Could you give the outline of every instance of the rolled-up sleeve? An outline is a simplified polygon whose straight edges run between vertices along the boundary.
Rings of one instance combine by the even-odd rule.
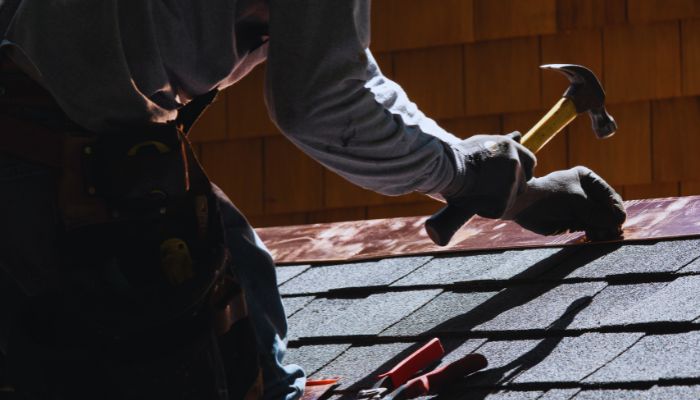
[[[409,99],[400,86],[383,76],[369,50],[369,0],[338,1],[320,0],[271,0],[270,5],[270,37],[266,83],[266,101],[271,117],[285,135],[298,147],[331,170],[360,186],[388,195],[398,195],[411,192],[438,193],[450,184],[456,173],[450,144],[458,142],[458,138],[446,132],[419,110]]]

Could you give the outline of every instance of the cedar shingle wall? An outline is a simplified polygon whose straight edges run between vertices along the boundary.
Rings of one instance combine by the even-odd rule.
[[[616,136],[603,142],[593,138],[587,116],[578,119],[539,154],[538,175],[579,164],[593,168],[618,189],[626,199],[700,194],[700,51],[700,0],[373,0],[373,50],[385,74],[399,82],[423,111],[461,138],[476,133],[501,133],[516,130],[525,131],[555,102],[568,84],[561,75],[537,69],[541,63],[561,62],[586,64],[597,73],[607,91],[609,110],[621,126]],[[195,128],[192,137],[212,178],[222,187],[256,226],[263,226],[427,214],[441,206],[422,196],[385,197],[354,186],[323,168],[286,141],[267,117],[263,98],[264,64],[222,95]]]

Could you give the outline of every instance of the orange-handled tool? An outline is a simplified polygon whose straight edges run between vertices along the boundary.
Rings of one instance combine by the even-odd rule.
[[[486,367],[488,363],[486,359],[483,355],[474,353],[475,354],[469,354],[460,359],[449,364],[419,376],[409,381],[384,397],[384,400],[397,400],[410,399],[432,393],[436,393],[457,380]]]
[[[408,381],[414,375],[418,372],[425,369],[439,361],[444,354],[444,350],[440,341],[438,338],[434,338],[425,345],[411,354],[393,367],[391,370],[378,376],[380,378],[372,388],[363,390],[358,393],[358,398],[369,398],[370,399],[379,398],[383,395],[399,387]]]

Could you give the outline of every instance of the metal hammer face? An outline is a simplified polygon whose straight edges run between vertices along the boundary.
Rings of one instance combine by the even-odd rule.
[[[567,77],[571,84],[562,96],[572,100],[578,113],[587,112],[591,119],[593,130],[598,138],[605,138],[613,135],[617,129],[617,125],[614,120],[607,112],[604,106],[605,97],[605,93],[599,81],[593,72],[587,68],[579,65],[571,64],[549,64],[540,66],[541,68],[559,71]]]

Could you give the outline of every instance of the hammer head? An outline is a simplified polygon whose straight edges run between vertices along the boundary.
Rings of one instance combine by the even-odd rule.
[[[587,112],[591,118],[593,130],[598,138],[605,138],[611,136],[615,133],[617,126],[614,120],[607,112],[604,106],[605,93],[599,81],[593,72],[587,68],[580,65],[568,64],[549,64],[540,66],[541,68],[559,71],[565,75],[570,81],[570,85],[563,95],[572,100],[578,113]]]

